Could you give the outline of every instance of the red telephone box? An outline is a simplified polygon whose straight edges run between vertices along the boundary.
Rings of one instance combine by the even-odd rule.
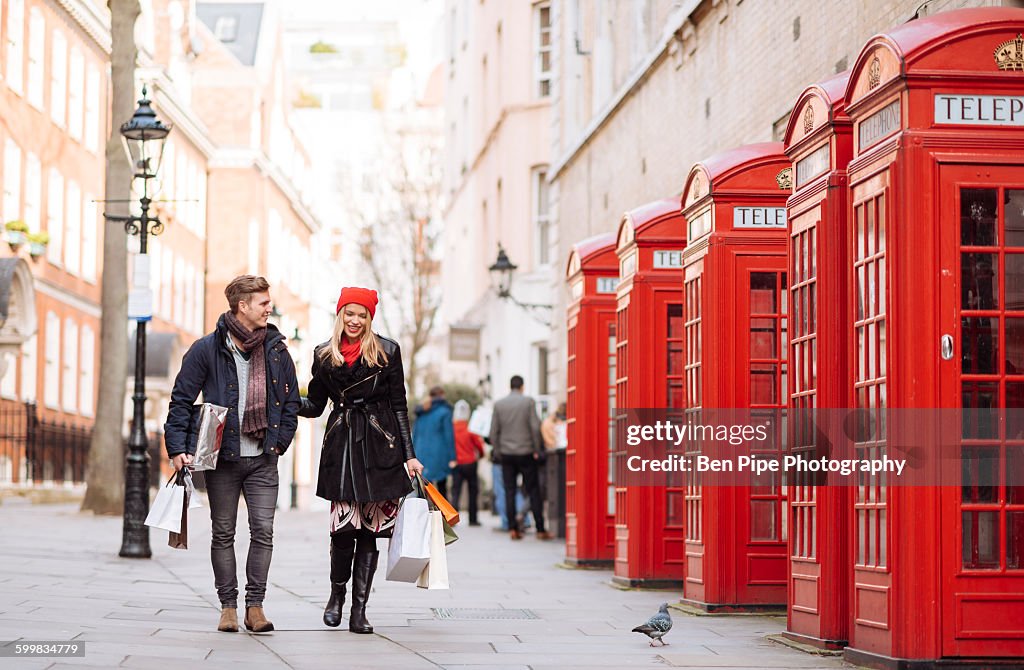
[[[615,234],[608,233],[590,238],[575,245],[569,257],[567,275],[571,298],[567,311],[567,426],[568,446],[566,452],[566,559],[569,564],[581,566],[611,566],[614,555],[614,486],[611,481],[614,471],[609,465],[609,446],[614,437],[615,377],[615,322],[618,264],[615,252]]]
[[[693,415],[710,408],[784,408],[786,404],[787,352],[787,225],[785,204],[791,188],[791,169],[780,142],[743,146],[717,155],[692,166],[683,191],[683,213],[688,225],[688,242],[684,257],[686,360],[686,409]],[[686,565],[684,600],[708,610],[748,609],[786,604],[786,495],[777,477],[738,486],[704,486],[701,473],[689,472],[686,487]]]
[[[686,245],[684,220],[680,213],[679,200],[667,199],[651,203],[626,213],[618,229],[616,248],[619,264],[620,283],[617,294],[616,332],[616,415],[617,429],[628,420],[624,410],[631,408],[682,408],[683,396],[682,294],[680,290],[683,251]],[[614,581],[632,586],[679,587],[683,576],[683,534],[684,512],[682,487],[626,486],[624,482],[615,482],[615,548]],[[615,444],[615,459],[628,458],[624,444]],[[620,460],[616,468],[623,471]]]
[[[846,303],[849,283],[846,235],[848,179],[846,169],[852,155],[852,125],[844,110],[848,71],[804,90],[793,109],[786,135],[786,152],[794,166],[794,194],[788,199],[790,304],[791,308],[789,356],[791,387],[787,405],[791,412],[789,447],[795,453],[818,448],[817,422],[796,420],[796,416],[813,420],[816,409],[847,408],[849,392],[847,357],[850,324],[843,309],[835,308]],[[817,646],[836,649],[846,644],[848,637],[848,519],[851,488],[815,485],[813,475],[794,473],[789,481],[790,537],[786,636]],[[824,422],[823,430],[829,430],[833,422]]]
[[[909,22],[869,41],[858,56],[846,93],[847,111],[854,125],[854,158],[850,164],[849,265],[855,278],[848,294],[852,322],[850,403],[856,408],[962,408],[983,412],[1024,407],[1024,87],[1024,11],[1005,7],[952,11]],[[850,552],[853,566],[849,660],[893,667],[908,660],[973,659],[1024,658],[1024,487],[1020,487],[1024,453],[1024,425],[1003,420],[992,433],[976,433],[972,421],[959,424],[954,434],[964,464],[956,463],[958,486],[887,486],[881,478],[855,488]],[[865,454],[885,455],[895,436],[883,430],[866,436],[854,446]]]

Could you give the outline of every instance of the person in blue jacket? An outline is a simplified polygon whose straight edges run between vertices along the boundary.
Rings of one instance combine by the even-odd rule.
[[[413,429],[413,441],[416,446],[416,454],[424,467],[423,476],[425,480],[435,485],[440,493],[447,498],[447,478],[451,472],[452,465],[456,460],[452,407],[445,398],[444,388],[435,385],[429,392],[429,398],[421,405],[415,408],[416,419]]]

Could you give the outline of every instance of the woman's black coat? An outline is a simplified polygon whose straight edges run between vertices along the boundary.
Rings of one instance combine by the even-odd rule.
[[[334,404],[329,414],[320,463],[316,496],[334,501],[365,502],[395,499],[407,494],[413,489],[403,463],[415,456],[409,428],[403,368],[399,343],[377,335],[389,362],[383,367],[367,367],[361,358],[353,365],[338,366],[321,358],[321,353],[329,343],[320,344],[314,351],[311,380],[299,414],[306,417],[320,417],[329,399]]]

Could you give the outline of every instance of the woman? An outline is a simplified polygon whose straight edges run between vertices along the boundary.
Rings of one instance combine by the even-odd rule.
[[[477,460],[485,455],[482,438],[469,430],[468,424],[471,415],[469,402],[461,399],[454,404],[453,423],[456,451],[456,460],[453,466],[453,485],[451,501],[456,507],[460,498],[463,482],[468,483],[469,526],[479,526],[478,513],[478,502],[479,488]]]
[[[321,416],[329,399],[334,403],[327,424],[319,471],[317,495],[331,501],[331,594],[322,619],[327,626],[339,626],[348,580],[352,577],[352,602],[349,631],[369,634],[374,631],[364,614],[378,560],[376,538],[390,536],[402,498],[412,490],[410,476],[423,471],[423,465],[416,459],[410,435],[402,361],[398,343],[372,332],[372,321],[378,301],[376,290],[348,287],[341,290],[332,338],[315,349],[310,384],[299,415],[313,418]]]

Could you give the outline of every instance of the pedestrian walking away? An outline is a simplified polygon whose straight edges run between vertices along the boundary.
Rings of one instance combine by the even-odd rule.
[[[518,477],[522,476],[524,487],[529,497],[538,539],[547,540],[553,537],[545,528],[542,498],[538,480],[538,467],[543,448],[535,401],[523,393],[524,379],[516,374],[510,381],[510,394],[495,403],[491,423],[490,442],[501,463],[505,497],[506,514],[511,539],[517,540],[522,538],[522,531],[516,517],[515,493]]]
[[[456,459],[453,471],[452,504],[458,506],[464,481],[468,486],[469,526],[479,526],[478,513],[479,480],[478,471],[478,461],[484,454],[483,442],[482,438],[469,430],[470,406],[466,400],[460,400],[455,403],[453,414],[453,422],[456,452]]]
[[[330,571],[331,593],[322,619],[327,626],[337,627],[341,622],[348,581],[352,580],[352,600],[348,630],[366,635],[374,631],[364,614],[378,561],[377,537],[390,537],[402,498],[412,491],[410,477],[423,471],[423,466],[416,458],[409,427],[403,366],[398,342],[374,333],[371,326],[378,302],[377,292],[368,288],[347,287],[342,289],[331,339],[315,348],[307,397],[302,399],[301,417],[321,417],[329,400],[332,404],[321,454],[316,495],[330,501]]]
[[[456,460],[455,442],[452,418],[452,408],[446,399],[444,389],[438,385],[430,389],[428,399],[415,409],[416,420],[413,426],[413,435],[418,457],[424,466],[424,479],[433,484],[444,497],[448,497],[447,479]]]
[[[164,432],[167,452],[177,471],[190,464],[194,455],[198,428],[196,399],[201,392],[205,402],[228,408],[217,468],[205,472],[212,524],[211,555],[217,591],[222,610],[218,630],[230,633],[238,630],[237,608],[238,588],[234,543],[240,495],[245,497],[251,541],[246,562],[245,626],[254,632],[270,632],[274,627],[264,614],[263,605],[273,548],[273,528],[278,492],[278,457],[287,450],[295,434],[300,400],[294,364],[286,346],[286,339],[268,320],[273,306],[266,278],[243,274],[231,281],[225,289],[229,310],[219,317],[215,331],[196,341],[186,353],[173,386]]]

